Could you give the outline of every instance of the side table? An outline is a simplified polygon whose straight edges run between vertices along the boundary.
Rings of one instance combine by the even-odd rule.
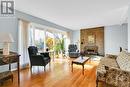
[[[8,56],[2,55],[2,52],[0,52],[0,66],[4,65],[9,64],[9,71],[6,72],[10,72],[11,70],[11,64],[13,63],[17,63],[18,77],[18,85],[20,82],[20,69],[19,65],[20,67],[20,62],[19,61],[20,55],[14,52],[10,52],[10,54]]]

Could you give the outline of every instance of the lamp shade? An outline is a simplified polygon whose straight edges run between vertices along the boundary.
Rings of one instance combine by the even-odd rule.
[[[0,33],[0,42],[5,43],[10,43],[14,42],[12,35],[8,33]]]

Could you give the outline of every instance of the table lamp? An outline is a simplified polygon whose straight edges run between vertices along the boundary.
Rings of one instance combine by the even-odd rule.
[[[10,43],[14,42],[12,35],[8,33],[0,33],[0,43],[3,43],[3,55],[9,55],[9,53]]]

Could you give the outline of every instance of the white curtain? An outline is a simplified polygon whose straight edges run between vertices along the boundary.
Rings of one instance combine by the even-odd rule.
[[[24,68],[29,65],[29,61],[28,48],[29,39],[28,36],[29,38],[28,34],[30,26],[29,27],[29,22],[23,20],[19,20],[19,30],[18,28],[19,34],[18,33],[19,37],[18,36],[19,39],[18,40],[19,44],[18,42],[18,48],[20,49],[18,49],[20,56],[21,54],[20,60],[20,64],[21,68]]]

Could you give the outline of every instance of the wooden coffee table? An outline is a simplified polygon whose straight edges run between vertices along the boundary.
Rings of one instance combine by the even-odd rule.
[[[84,76],[84,66],[86,62],[91,58],[87,57],[84,57],[82,58],[80,57],[72,61],[71,66],[72,64],[72,73],[73,71],[73,64],[82,65],[82,73]]]

